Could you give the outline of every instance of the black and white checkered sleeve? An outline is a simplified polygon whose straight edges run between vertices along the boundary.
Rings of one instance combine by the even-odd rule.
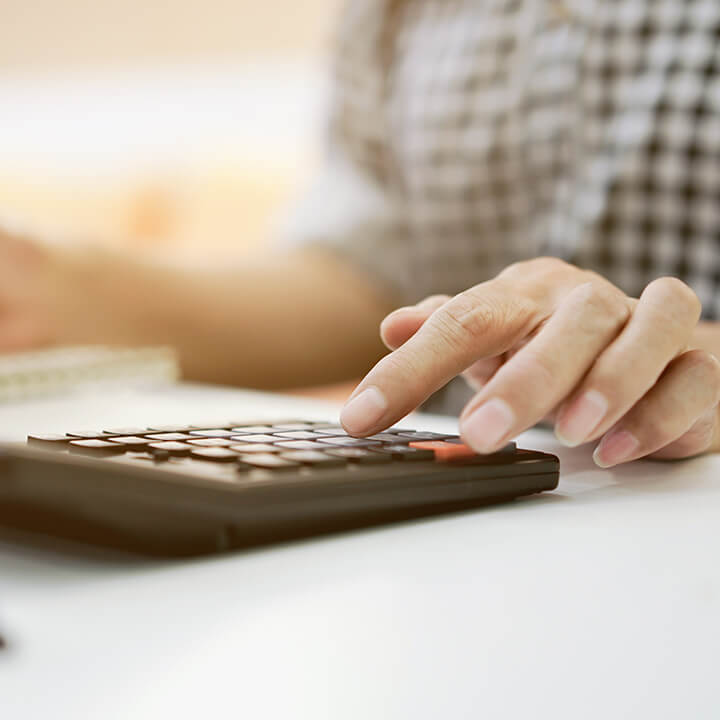
[[[333,69],[331,103],[327,129],[324,161],[318,174],[297,205],[287,216],[279,234],[279,246],[284,249],[306,248],[327,251],[347,261],[399,304],[415,302],[421,292],[413,283],[407,260],[411,253],[402,200],[395,191],[390,177],[384,97],[386,74],[381,46],[384,41],[384,1],[349,3],[342,14]]]

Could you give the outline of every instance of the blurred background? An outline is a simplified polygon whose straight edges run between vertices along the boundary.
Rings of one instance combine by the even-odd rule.
[[[278,215],[299,192],[318,161],[327,86],[327,63],[339,0],[265,0],[177,0],[162,2],[137,0],[6,0],[0,6],[0,216],[59,237],[194,257],[216,252],[243,252],[267,240]]]
[[[285,209],[297,198],[319,162],[328,86],[328,71],[339,0],[164,0],[0,0],[0,220],[56,240],[105,244],[193,263],[250,251],[272,238]],[[43,366],[42,382],[22,382],[23,392],[44,387],[59,365],[53,352],[4,360],[14,366]],[[163,353],[142,366],[138,376],[176,373]],[[297,394],[344,399],[352,384],[298,390]],[[0,368],[0,379],[12,390],[14,374]],[[127,379],[128,363],[109,372]]]

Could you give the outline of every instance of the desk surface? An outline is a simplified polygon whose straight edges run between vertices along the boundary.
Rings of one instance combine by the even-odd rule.
[[[613,472],[594,469],[587,449],[561,450],[549,433],[531,431],[521,443],[560,454],[562,479],[557,492],[478,511],[207,559],[178,562],[145,561],[97,551],[61,550],[0,535],[0,624],[10,644],[0,656],[0,706],[3,719],[137,719],[219,717],[343,719],[532,718],[719,718],[718,651],[720,636],[720,456],[672,464],[640,463]],[[80,424],[210,420],[232,415],[329,417],[337,408],[307,402],[197,386],[181,386],[140,396],[128,393],[106,398],[78,397],[0,407],[0,439],[19,439],[29,429],[50,431]],[[439,428],[452,427],[452,421],[427,417],[413,424]]]

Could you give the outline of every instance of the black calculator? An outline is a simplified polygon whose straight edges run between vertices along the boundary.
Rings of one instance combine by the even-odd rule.
[[[329,422],[291,420],[253,423],[224,422],[213,426],[179,425],[123,428],[29,435],[25,444],[0,445],[0,524],[41,533],[153,555],[192,555],[216,552],[480,506],[556,488],[560,463],[553,454],[517,448],[513,442],[493,455],[476,455],[457,435],[393,428],[367,438],[350,437],[340,425]]]

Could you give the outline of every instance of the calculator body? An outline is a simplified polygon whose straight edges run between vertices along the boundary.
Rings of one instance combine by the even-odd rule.
[[[388,440],[343,453],[342,439],[327,447],[333,461],[312,463],[300,459],[318,452],[275,449],[276,462],[287,456],[295,457],[285,465],[264,467],[252,453],[238,453],[238,460],[211,458],[203,445],[201,455],[155,451],[148,445],[98,456],[65,442],[0,445],[0,525],[151,555],[178,556],[204,554],[480,506],[556,488],[559,462],[553,454],[513,448],[490,456],[469,455],[440,462],[442,447],[428,455],[427,443],[414,443],[398,435],[395,442]],[[434,444],[459,443],[454,435]],[[407,460],[391,449],[406,447]],[[385,455],[378,461],[360,452]],[[251,447],[248,442],[225,447]]]

